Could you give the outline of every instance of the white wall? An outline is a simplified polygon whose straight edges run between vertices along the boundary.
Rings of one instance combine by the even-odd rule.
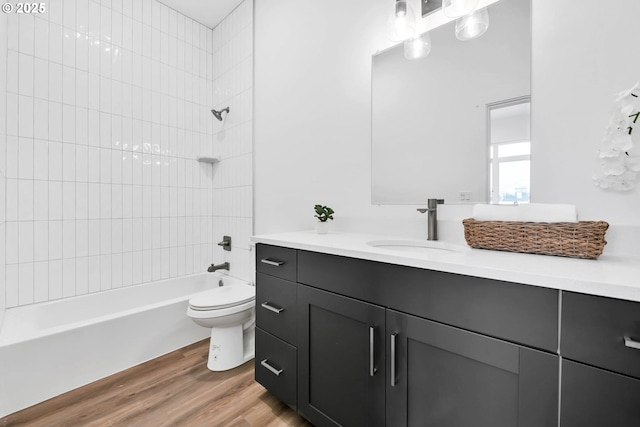
[[[614,106],[615,94],[629,88],[640,80],[640,57],[631,45],[637,38],[637,18],[640,14],[640,2],[633,0],[618,0],[604,4],[595,0],[567,0],[559,2],[552,0],[535,0],[533,10],[533,38],[532,147],[532,197],[534,201],[572,203],[578,206],[581,219],[598,220],[602,219],[617,225],[640,225],[640,189],[625,193],[607,192],[595,187],[591,179],[597,167],[597,151]]]
[[[256,1],[255,108],[255,230],[257,234],[312,228],[314,203],[328,204],[336,210],[335,228],[423,237],[426,220],[410,206],[377,207],[370,205],[370,55],[386,43],[383,28],[387,9],[392,5],[391,0],[370,0],[303,2],[304,6],[293,0]],[[532,87],[533,117],[532,188],[534,201],[576,203],[581,219],[604,219],[615,225],[640,226],[638,190],[631,194],[607,194],[590,184],[596,148],[608,119],[612,93],[626,88],[640,79],[640,57],[632,51],[633,32],[640,5],[636,0],[620,0],[604,6],[595,0],[558,2],[551,0],[534,0],[533,5],[533,68]]]
[[[55,0],[46,3],[47,13],[36,15],[7,14],[8,52],[0,56],[7,65],[7,114],[6,174],[6,252],[3,297],[9,307],[105,290],[204,271],[211,262],[223,262],[225,254],[216,244],[224,234],[236,235],[240,254],[232,251],[236,276],[252,278],[248,237],[251,231],[251,173],[251,154],[251,1],[240,7],[215,32],[154,0],[125,1]],[[231,103],[233,112],[223,124],[216,122],[209,109]],[[221,154],[223,162],[214,166],[194,161],[198,154]]]

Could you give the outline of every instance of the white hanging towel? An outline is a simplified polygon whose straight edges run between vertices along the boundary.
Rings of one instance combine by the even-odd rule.
[[[473,214],[473,218],[478,221],[510,221],[533,222],[578,222],[578,217],[575,205],[565,204],[552,204],[530,203],[529,204],[511,205],[501,205],[479,204],[474,205]]]

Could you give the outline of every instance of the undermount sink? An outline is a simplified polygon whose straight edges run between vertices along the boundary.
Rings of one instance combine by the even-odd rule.
[[[465,247],[445,243],[436,241],[391,240],[378,240],[376,241],[371,241],[367,242],[367,245],[377,248],[402,252],[425,253],[437,251],[450,252],[461,252],[465,250]]]

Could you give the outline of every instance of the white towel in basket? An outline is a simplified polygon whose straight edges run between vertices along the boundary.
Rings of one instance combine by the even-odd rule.
[[[530,203],[529,204],[511,205],[500,205],[478,204],[474,205],[473,212],[473,219],[480,221],[512,221],[535,222],[578,222],[578,218],[576,206],[568,204],[552,204]]]

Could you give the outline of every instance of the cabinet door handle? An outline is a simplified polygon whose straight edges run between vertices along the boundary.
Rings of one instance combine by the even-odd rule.
[[[268,359],[265,359],[261,361],[261,365],[277,376],[281,376],[280,375],[283,371],[283,369],[277,369],[272,366],[268,363]]]
[[[391,336],[390,343],[390,372],[391,370],[390,382],[392,387],[395,387],[397,381],[396,380],[396,341],[398,333],[394,332]]]
[[[261,259],[261,262],[269,265],[278,267],[283,265],[286,263],[283,261],[271,260],[267,258],[265,259]]]
[[[369,360],[370,364],[369,368],[370,372],[370,376],[373,377],[375,374],[377,370],[375,367],[375,328],[376,327],[372,326],[369,329],[369,351],[370,355]]]
[[[624,342],[625,346],[629,348],[636,349],[640,350],[640,342],[636,341],[631,338],[627,336],[624,336]]]
[[[275,313],[278,314],[285,310],[282,308],[276,307],[267,302],[261,304],[262,307]]]

